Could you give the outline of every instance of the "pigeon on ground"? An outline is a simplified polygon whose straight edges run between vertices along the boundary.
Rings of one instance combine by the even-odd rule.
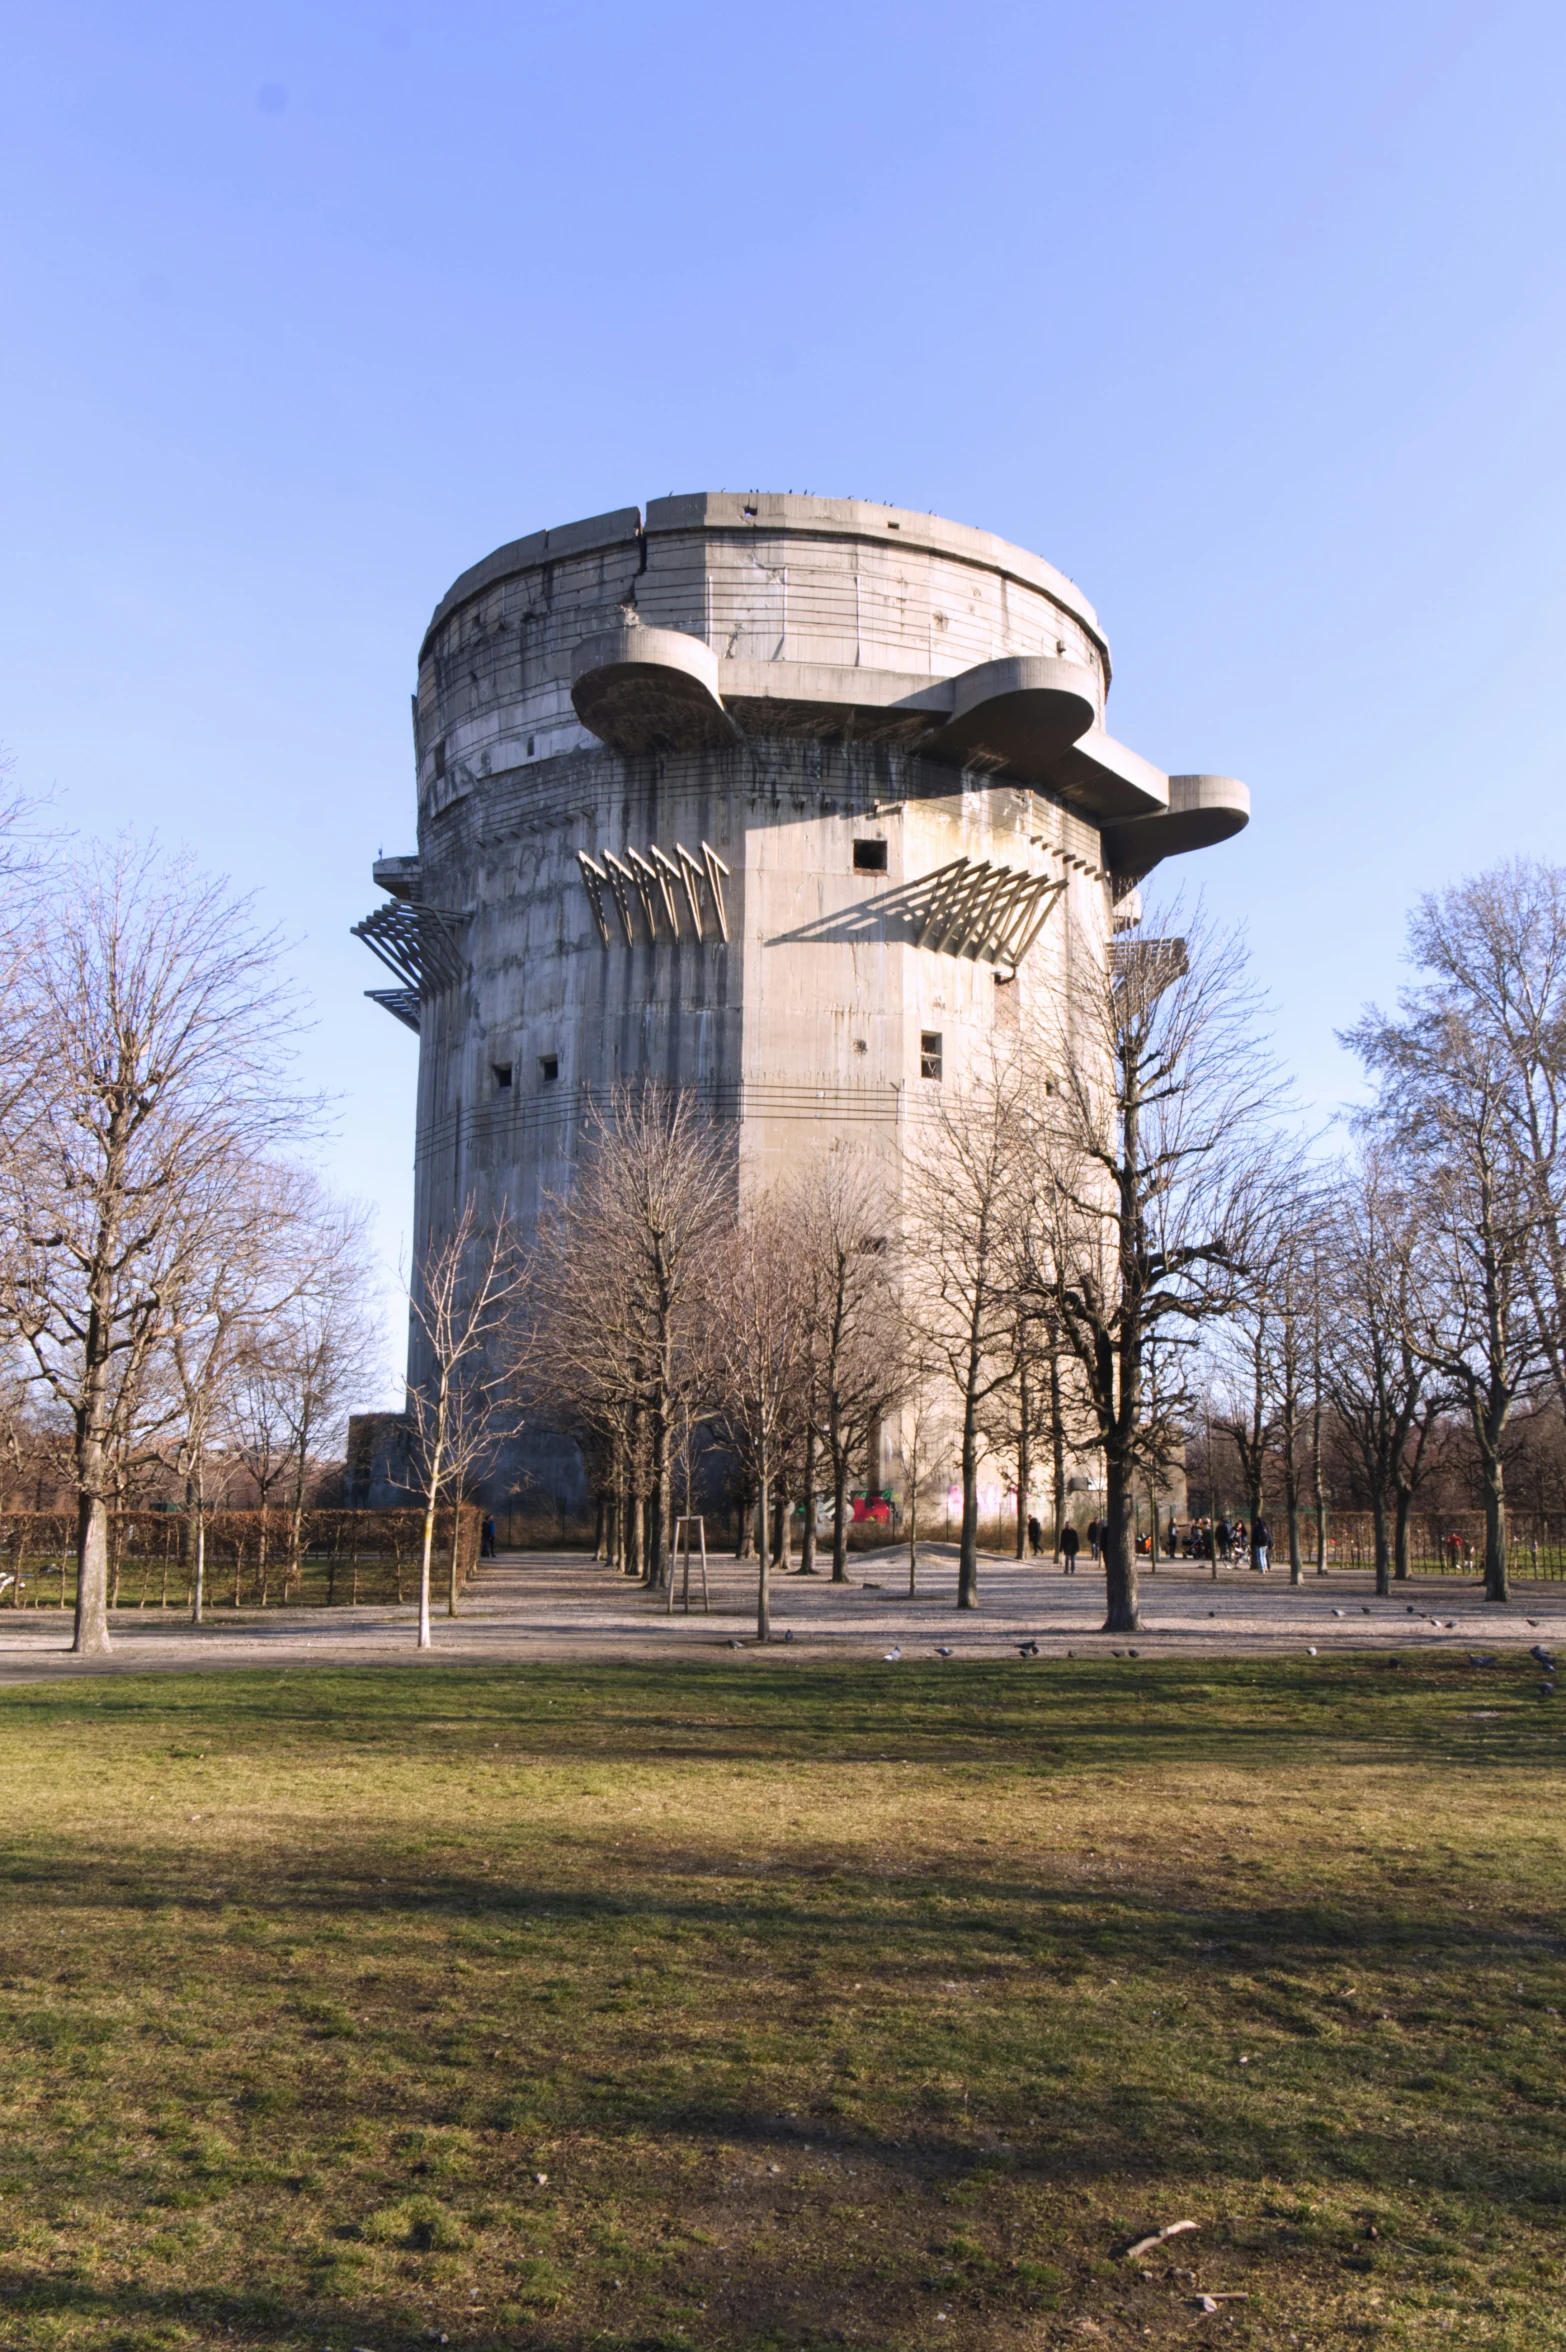
[[[727,1646],[732,1650],[741,1650],[744,1646],[743,1641],[737,1638],[731,1638]]]
[[[1539,1694],[1541,1698],[1552,1698],[1555,1694],[1555,1686],[1552,1680],[1540,1684]]]
[[[948,1658],[954,1655],[954,1650],[949,1646],[944,1646],[938,1645],[935,1654],[944,1658]]]
[[[1361,1613],[1365,1615],[1370,1615],[1371,1611],[1367,1604],[1366,1606],[1362,1606]]]
[[[783,1633],[783,1639],[785,1643],[791,1643],[794,1638],[793,1630],[789,1629]]]
[[[1553,1669],[1554,1663],[1554,1655],[1542,1645],[1533,1645],[1529,1653],[1540,1665]]]
[[[1310,1657],[1314,1657],[1318,1655],[1318,1651],[1316,1647],[1310,1646],[1307,1653]]]
[[[1530,1629],[1536,1629],[1538,1625],[1539,1621],[1530,1619],[1525,1621],[1527,1625]]]
[[[884,1654],[885,1662],[895,1662],[900,1660],[902,1654],[900,1648],[896,1646]]]
[[[1345,1617],[1347,1613],[1344,1609],[1334,1608],[1331,1613],[1336,1618],[1341,1619]]]
[[[1040,1655],[1040,1648],[1037,1642],[1031,1641],[1018,1646],[1018,1654],[1024,1657],[1036,1657]]]
[[[1494,1654],[1469,1654],[1469,1664],[1474,1667],[1487,1667],[1495,1663]]]

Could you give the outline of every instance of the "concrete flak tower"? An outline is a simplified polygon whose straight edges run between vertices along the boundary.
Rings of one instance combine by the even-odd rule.
[[[526,1222],[569,1184],[588,1103],[624,1080],[691,1088],[733,1135],[737,1191],[833,1145],[876,1154],[896,1184],[902,1134],[932,1088],[960,1083],[1001,1028],[1029,1028],[1070,994],[1075,958],[1102,958],[1139,913],[1136,883],[1162,859],[1223,841],[1248,821],[1246,787],[1221,775],[1169,775],[1105,730],[1110,651],[1091,605],[1048,563],[988,533],[901,509],[797,495],[696,493],[602,515],[508,543],[461,576],[437,606],[421,649],[414,709],[419,850],[374,865],[386,899],[357,929],[397,983],[369,993],[419,1035],[414,1254],[421,1258],[468,1199]]]

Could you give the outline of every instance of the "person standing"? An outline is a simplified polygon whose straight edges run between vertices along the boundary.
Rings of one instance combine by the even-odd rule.
[[[1030,1554],[1034,1559],[1040,1556],[1042,1548],[1042,1530],[1040,1520],[1034,1515],[1030,1515],[1027,1520],[1026,1533]]]
[[[1253,1556],[1262,1575],[1268,1573],[1272,1540],[1268,1526],[1263,1518],[1258,1518],[1252,1527],[1251,1536]]]
[[[1102,1527],[1100,1520],[1095,1517],[1089,1524],[1087,1532],[1091,1556],[1094,1562],[1099,1561]]]
[[[481,1558],[493,1558],[497,1557],[496,1544],[496,1523],[492,1515],[486,1515],[482,1521],[481,1538]]]
[[[1073,1524],[1068,1523],[1061,1531],[1060,1545],[1063,1558],[1063,1574],[1074,1576],[1081,1538]]]
[[[1228,1562],[1232,1558],[1233,1531],[1226,1517],[1220,1517],[1217,1524],[1216,1533],[1219,1555],[1221,1561]]]

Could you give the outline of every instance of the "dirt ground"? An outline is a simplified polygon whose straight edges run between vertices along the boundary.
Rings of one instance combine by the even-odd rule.
[[[1263,1578],[1247,1569],[1166,1563],[1142,1579],[1143,1630],[1135,1637],[1103,1635],[1104,1579],[1085,1558],[1072,1578],[1054,1566],[983,1556],[978,1610],[957,1612],[955,1546],[922,1546],[916,1596],[909,1596],[906,1550],[854,1555],[847,1585],[791,1573],[773,1580],[773,1639],[764,1653],[755,1648],[756,1569],[723,1556],[710,1561],[705,1606],[697,1564],[690,1605],[645,1593],[579,1553],[522,1553],[486,1563],[463,1597],[459,1619],[436,1616],[433,1655],[446,1662],[693,1657],[740,1645],[779,1664],[838,1658],[1008,1655],[1034,1641],[1043,1656],[1095,1655],[1133,1646],[1146,1656],[1288,1654],[1366,1649],[1486,1651],[1566,1640],[1566,1582],[1518,1580],[1509,1606],[1488,1605],[1472,1580],[1450,1576],[1416,1577],[1378,1601],[1369,1574],[1339,1570],[1291,1588],[1285,1570]],[[117,1612],[110,1659],[78,1660],[69,1655],[69,1620],[56,1610],[0,1612],[0,1684],[88,1673],[417,1660],[412,1606],[217,1611],[201,1629],[154,1609]]]

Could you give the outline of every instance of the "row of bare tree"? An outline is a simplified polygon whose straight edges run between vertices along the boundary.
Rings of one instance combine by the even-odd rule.
[[[12,1395],[31,1398],[55,1434],[79,1521],[75,1647],[88,1653],[108,1647],[108,1514],[152,1464],[181,1485],[197,1529],[197,1614],[201,1599],[202,1540],[214,1471],[242,1466],[266,1513],[279,1509],[281,1544],[296,1551],[313,1460],[367,1373],[373,1349],[368,1252],[360,1220],[288,1157],[319,1125],[320,1107],[291,1085],[290,1060],[301,1011],[280,977],[280,942],[257,929],[248,906],[184,861],[128,845],[79,853],[21,842],[13,823],[0,885],[0,1335]]]
[[[1420,1488],[1459,1437],[1485,1513],[1485,1591],[1496,1602],[1508,1598],[1507,1478],[1522,1435],[1541,1413],[1566,1421],[1566,871],[1518,861],[1423,900],[1409,925],[1412,980],[1392,1013],[1371,1007],[1347,1037],[1371,1081],[1353,1150],[1335,1165],[1300,1164],[1269,1228],[1258,1234],[1232,1313],[1213,1336],[1204,1419],[1234,1447],[1254,1523],[1270,1472],[1283,1498],[1292,1574],[1300,1574],[1300,1499],[1322,1512],[1324,1437],[1347,1454],[1374,1516],[1378,1587],[1407,1572],[1409,1520]]]

